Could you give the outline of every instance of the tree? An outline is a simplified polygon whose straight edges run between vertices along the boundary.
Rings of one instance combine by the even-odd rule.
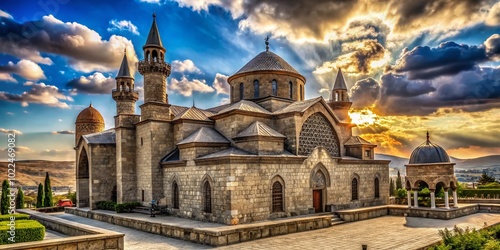
[[[18,187],[18,190],[16,198],[16,209],[23,209],[24,207],[24,195],[23,191],[21,187]]]
[[[389,189],[390,195],[390,196],[394,196],[394,182],[392,178],[390,180],[390,189],[389,187],[390,191]]]
[[[44,195],[45,193],[44,201],[43,203],[44,207],[51,207],[53,206],[52,193],[50,179],[49,174],[50,173],[46,172],[45,184],[44,189]]]
[[[396,185],[396,189],[400,189],[404,188],[402,186],[402,180],[399,170],[397,174]]]
[[[495,178],[491,176],[490,176],[486,173],[484,172],[478,182],[481,186],[482,185],[490,183],[495,182]]]
[[[10,186],[8,181],[6,180],[5,179],[2,183],[2,187],[1,198],[0,202],[1,202],[0,206],[0,210],[1,214],[8,214],[9,206],[9,196],[8,198],[9,190]]]
[[[38,189],[36,205],[37,208],[40,208],[44,206],[44,189],[42,184],[40,183],[38,187]]]

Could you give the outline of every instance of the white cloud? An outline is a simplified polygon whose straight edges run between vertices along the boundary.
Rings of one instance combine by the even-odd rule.
[[[2,10],[0,10],[0,17],[4,17],[9,19],[13,19],[13,16],[6,12]]]
[[[128,31],[136,35],[139,35],[138,29],[136,25],[134,25],[131,21],[127,20],[121,20],[119,21],[115,19],[111,20],[110,19],[109,24],[112,26],[107,29],[109,32],[119,30],[124,31]]]
[[[12,133],[20,135],[23,134],[21,131],[13,129],[10,129],[0,128],[0,133],[8,134]]]
[[[491,9],[489,10],[488,15],[485,22],[488,25],[495,26],[500,24],[500,2],[498,2],[494,5],[493,5]]]
[[[184,76],[183,76],[180,81],[172,77],[170,83],[169,88],[170,90],[175,91],[182,95],[187,97],[192,96],[192,95],[194,91],[202,93],[210,93],[215,91],[214,89],[206,84],[205,80],[199,80],[197,79],[189,80]]]
[[[15,114],[12,112],[6,112],[7,115],[9,115],[13,116]]]
[[[0,81],[8,82],[12,82],[16,83],[18,81],[10,75],[11,74],[5,73],[0,73]]]
[[[139,2],[149,3],[152,4],[156,4],[161,5],[162,3],[162,1],[160,0],[139,0]]]
[[[61,131],[53,131],[50,133],[55,134],[75,134],[75,131],[69,130],[63,130]]]
[[[178,3],[180,7],[187,7],[192,9],[197,12],[204,11],[208,11],[209,5],[216,6],[220,6],[230,11],[234,19],[235,18],[240,17],[244,13],[243,4],[243,0],[233,0],[229,1],[221,0],[173,0]]]
[[[15,74],[20,76],[28,80],[34,80],[47,79],[39,65],[30,60],[22,59],[15,64],[10,60],[7,65],[0,66],[0,75],[0,79],[8,79],[10,78],[4,75],[8,74],[13,80],[13,78],[11,74]]]
[[[219,103],[219,105],[223,105],[228,104],[230,103],[230,99],[228,98],[222,98]]]
[[[26,107],[30,103],[46,105],[48,106],[62,108],[70,108],[68,104],[62,101],[68,101],[72,102],[73,100],[71,97],[67,96],[60,91],[56,86],[51,85],[47,85],[43,83],[37,84],[36,83],[31,85],[31,89],[20,94],[14,94],[2,91],[0,91],[0,100],[15,102],[20,102],[22,107]]]
[[[81,76],[77,78],[70,80],[65,86],[72,89],[77,91],[75,92],[81,92],[95,94],[110,94],[112,90],[116,85],[116,81],[111,77],[105,77],[101,72],[95,72],[94,74],[87,76]]]
[[[194,62],[188,59],[187,59],[183,61],[178,60],[174,60],[171,65],[172,65],[172,70],[173,72],[186,73],[196,73],[200,74],[202,73],[200,69],[199,68],[195,66]]]
[[[230,93],[230,87],[227,81],[228,77],[228,76],[218,73],[216,73],[212,87],[216,90],[217,94],[222,94],[229,95]]]

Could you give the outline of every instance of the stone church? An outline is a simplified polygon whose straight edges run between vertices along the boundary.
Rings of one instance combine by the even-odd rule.
[[[111,200],[116,192],[117,203],[138,201],[147,206],[153,200],[161,200],[170,213],[180,217],[229,224],[246,223],[273,218],[387,204],[389,199],[389,161],[374,160],[374,144],[352,134],[352,124],[348,114],[351,104],[343,75],[339,69],[332,91],[332,99],[327,101],[321,97],[305,100],[306,78],[279,56],[271,51],[266,39],[266,50],[257,55],[227,80],[230,86],[230,103],[207,109],[178,106],[168,102],[166,78],[171,74],[171,65],[165,61],[166,50],[162,43],[155,16],[144,47],[144,59],[138,62],[138,70],[144,78],[144,104],[140,105],[140,114],[135,114],[135,103],[139,99],[125,54],[116,78],[116,87],[111,94],[116,103],[115,127],[105,131],[103,117],[92,105],[80,112],[76,120],[75,136],[77,192],[77,207],[95,208],[96,201]]]

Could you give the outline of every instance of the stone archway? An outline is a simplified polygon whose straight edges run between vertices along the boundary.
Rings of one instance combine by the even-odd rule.
[[[89,183],[90,185],[89,178],[89,161],[87,153],[84,147],[80,152],[79,161],[77,167],[77,177],[76,175],[77,183],[77,207],[88,207],[89,205],[90,194]]]
[[[322,164],[318,164],[311,172],[310,183],[311,183],[312,193],[313,206],[315,213],[324,212],[327,198],[327,193],[326,187],[330,185],[330,177],[327,170]]]

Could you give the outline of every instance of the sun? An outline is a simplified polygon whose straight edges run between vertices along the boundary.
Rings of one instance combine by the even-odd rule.
[[[376,121],[378,116],[369,109],[352,109],[349,111],[349,115],[353,123],[359,126],[366,126],[373,125]]]

